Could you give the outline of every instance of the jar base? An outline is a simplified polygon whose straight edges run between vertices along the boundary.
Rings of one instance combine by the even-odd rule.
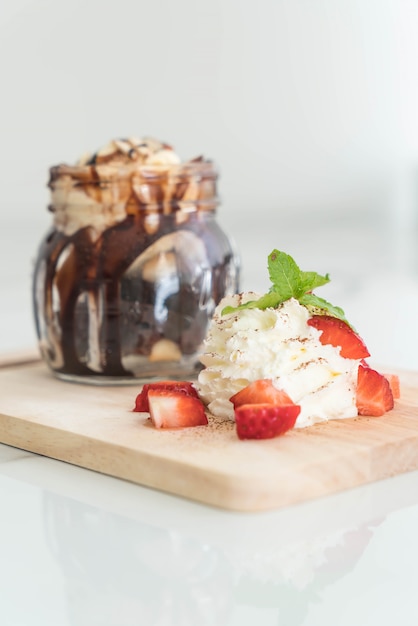
[[[80,375],[51,370],[55,377],[65,382],[95,386],[136,386],[153,381],[170,380],[195,380],[198,374],[202,366],[195,362],[194,366],[186,365],[177,362],[164,362],[164,365],[148,367],[145,371],[136,373],[131,376],[117,376],[89,375]]]

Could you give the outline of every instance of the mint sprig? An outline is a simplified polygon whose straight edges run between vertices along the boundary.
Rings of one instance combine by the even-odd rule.
[[[263,310],[270,308],[276,308],[282,303],[294,297],[313,314],[328,314],[347,322],[344,311],[312,293],[313,289],[326,284],[330,281],[329,274],[323,276],[315,272],[307,271],[302,271],[291,256],[278,250],[273,250],[268,257],[268,272],[272,284],[268,293],[256,300],[250,301],[236,307],[228,306],[222,310],[222,315],[232,313],[240,310],[257,308]]]

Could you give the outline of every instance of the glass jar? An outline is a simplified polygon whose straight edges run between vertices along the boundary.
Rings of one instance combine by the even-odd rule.
[[[73,381],[109,384],[158,378],[186,378],[195,376],[199,368],[199,353],[215,306],[224,295],[238,291],[239,264],[232,245],[216,221],[217,193],[217,171],[209,160],[197,159],[182,164],[170,165],[111,166],[92,162],[76,166],[59,165],[50,169],[51,209],[54,216],[54,225],[41,244],[34,271],[33,296],[36,327],[42,357],[58,377]]]

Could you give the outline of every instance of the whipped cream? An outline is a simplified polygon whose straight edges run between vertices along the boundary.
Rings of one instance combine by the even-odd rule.
[[[199,393],[213,415],[234,419],[234,410],[229,398],[251,382],[260,379],[271,379],[276,387],[285,391],[293,401],[302,407],[295,427],[306,427],[322,420],[357,417],[356,396],[357,374],[359,361],[342,357],[339,348],[320,343],[320,331],[308,325],[309,311],[295,299],[288,300],[275,309],[246,309],[224,315],[220,313],[226,305],[234,306],[260,298],[258,294],[249,292],[224,298],[217,307],[206,337],[201,361],[205,367],[200,373],[198,379]]]

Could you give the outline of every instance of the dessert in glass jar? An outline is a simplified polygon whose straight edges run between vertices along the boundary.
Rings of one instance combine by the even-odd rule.
[[[51,168],[49,181],[53,226],[41,244],[36,262],[33,283],[33,297],[36,327],[42,357],[57,376],[69,380],[107,384],[158,378],[184,378],[196,375],[203,340],[216,305],[225,295],[238,292],[239,262],[230,240],[216,222],[217,196],[217,172],[212,162],[201,157],[182,163],[170,146],[153,139],[130,138],[112,141],[96,153],[83,157],[75,166],[59,165]]]

